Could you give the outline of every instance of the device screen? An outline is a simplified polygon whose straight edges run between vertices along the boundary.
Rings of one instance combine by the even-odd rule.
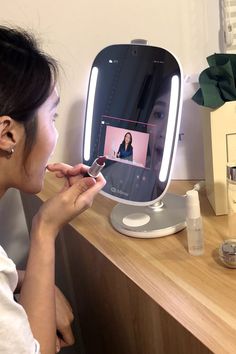
[[[123,200],[138,202],[147,202],[155,200],[163,193],[167,184],[170,166],[168,162],[164,178],[160,178],[167,130],[173,84],[173,77],[180,77],[179,67],[174,57],[168,52],[161,48],[146,46],[124,45],[114,45],[106,48],[98,54],[94,61],[92,69],[96,67],[97,75],[94,91],[94,96],[90,140],[84,139],[84,162],[90,164],[98,155],[105,155],[107,159],[103,174],[107,181],[103,191]],[[180,81],[179,79],[177,94],[177,104],[179,99]],[[87,116],[90,109],[88,99],[87,106]],[[86,158],[86,150],[90,151]],[[171,149],[173,149],[173,142],[171,141]],[[174,129],[177,122],[174,121]]]

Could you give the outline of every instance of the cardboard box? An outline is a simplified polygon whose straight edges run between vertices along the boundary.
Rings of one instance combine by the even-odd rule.
[[[211,205],[214,210],[216,215],[220,215],[227,214],[227,195],[226,172],[226,163],[236,161],[236,101],[232,101],[226,103],[219,108],[213,111],[207,108],[203,108],[202,122],[203,132],[204,156],[205,179],[206,183],[206,190],[207,196]]]

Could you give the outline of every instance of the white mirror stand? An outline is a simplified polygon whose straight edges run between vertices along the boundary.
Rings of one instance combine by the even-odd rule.
[[[166,236],[178,232],[186,227],[185,197],[169,193],[168,193],[163,197],[162,201],[149,206],[136,206],[121,204],[117,204],[113,209],[110,216],[110,219],[113,226],[117,231],[128,236],[139,238],[154,238]]]

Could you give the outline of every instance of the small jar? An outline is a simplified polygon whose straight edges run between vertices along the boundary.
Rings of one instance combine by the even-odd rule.
[[[227,196],[228,216],[227,214],[228,222],[228,230],[227,235],[228,239],[221,244],[219,248],[219,257],[223,264],[230,268],[236,268],[236,163],[227,163]]]
[[[220,246],[219,249],[219,253],[220,259],[223,263],[225,265],[230,268],[236,268],[236,239],[227,239],[229,240],[225,240]]]

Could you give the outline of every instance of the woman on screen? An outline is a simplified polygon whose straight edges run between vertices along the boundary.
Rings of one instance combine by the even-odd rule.
[[[119,149],[116,156],[117,158],[126,159],[132,161],[133,159],[133,153],[132,140],[132,136],[130,132],[127,132],[124,137],[124,139],[122,143],[120,144]]]

